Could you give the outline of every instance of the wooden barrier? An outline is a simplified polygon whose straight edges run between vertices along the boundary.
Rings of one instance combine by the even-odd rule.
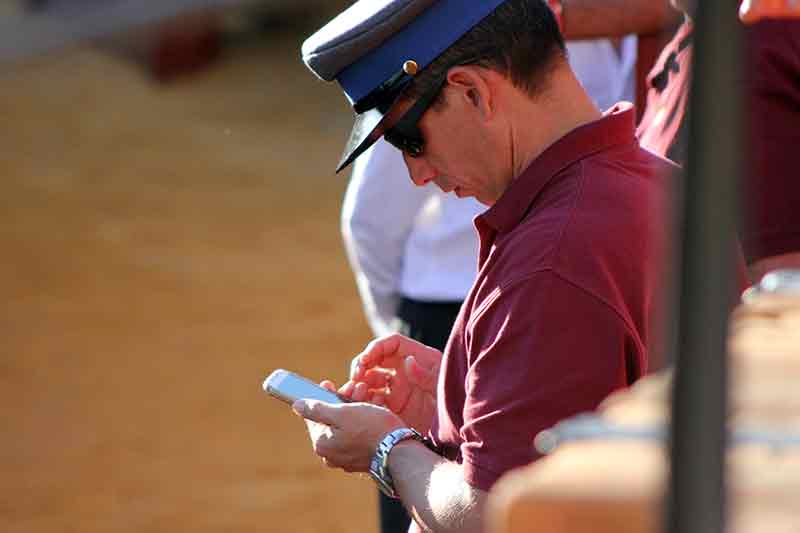
[[[615,394],[602,404],[597,417],[579,418],[560,425],[540,445],[557,447],[549,456],[504,476],[491,491],[487,530],[493,533],[586,533],[657,533],[663,526],[662,508],[668,467],[664,437],[669,415],[670,371],[647,377],[629,390]],[[729,530],[734,533],[787,533],[800,531],[800,342],[800,296],[759,295],[737,308],[732,317],[729,335],[731,361],[730,444],[728,452]]]

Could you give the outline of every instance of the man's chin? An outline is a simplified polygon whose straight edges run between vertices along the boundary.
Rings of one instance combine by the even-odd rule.
[[[460,199],[474,197],[476,196],[473,193],[467,189],[462,188],[458,186],[448,187],[441,187],[440,185],[440,189],[446,194],[453,194]]]

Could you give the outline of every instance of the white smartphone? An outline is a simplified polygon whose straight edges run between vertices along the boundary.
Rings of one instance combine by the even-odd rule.
[[[264,381],[262,385],[263,390],[272,396],[285,402],[290,405],[299,399],[312,399],[334,404],[348,403],[349,400],[316,384],[309,380],[289,371],[282,369],[277,369],[270,374]]]

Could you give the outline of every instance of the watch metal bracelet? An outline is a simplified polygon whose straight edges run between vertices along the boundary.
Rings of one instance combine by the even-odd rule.
[[[410,428],[400,428],[390,432],[381,440],[371,461],[369,471],[370,476],[374,479],[381,491],[387,496],[391,498],[398,499],[392,478],[388,470],[388,458],[389,454],[395,445],[407,439],[415,439],[425,444],[425,441],[421,434]]]

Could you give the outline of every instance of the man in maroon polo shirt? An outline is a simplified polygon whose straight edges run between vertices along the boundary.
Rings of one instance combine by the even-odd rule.
[[[664,178],[670,166],[640,148],[634,136],[635,114],[631,106],[622,104],[606,112],[603,117],[574,129],[553,143],[513,180],[485,214],[475,219],[480,238],[479,275],[458,318],[440,370],[437,416],[430,433],[447,458],[462,463],[466,482],[487,491],[501,474],[532,459],[529,444],[536,433],[563,419],[566,413],[592,410],[608,393],[632,383],[648,370],[648,353],[661,274],[662,255],[657,236],[664,226]]]
[[[630,104],[620,104],[603,113],[596,108],[570,69],[556,22],[544,3],[536,0],[505,0],[418,71],[403,63],[414,79],[383,110],[384,118],[366,140],[382,135],[401,149],[412,180],[419,186],[432,182],[446,192],[475,197],[490,208],[474,221],[480,237],[479,274],[461,310],[444,354],[398,334],[375,340],[355,359],[350,380],[338,392],[359,402],[336,405],[300,399],[292,408],[307,421],[314,450],[329,465],[353,472],[370,472],[385,492],[401,499],[416,521],[411,527],[434,531],[480,531],[487,492],[503,473],[534,460],[534,435],[562,419],[595,408],[609,394],[646,374],[663,282],[667,192],[674,164],[639,147],[635,134],[635,114]],[[448,25],[455,19],[451,10],[470,12],[486,4],[462,0],[438,1]],[[335,19],[338,30],[357,36],[344,17]],[[430,34],[422,32],[407,45],[413,47]],[[337,50],[359,48],[335,39]],[[392,26],[392,17],[373,23],[382,28]],[[379,84],[380,92],[393,83],[394,77]],[[374,19],[355,9],[359,21]],[[335,27],[327,27],[319,32],[330,37]],[[444,18],[430,28],[442,28]]]

